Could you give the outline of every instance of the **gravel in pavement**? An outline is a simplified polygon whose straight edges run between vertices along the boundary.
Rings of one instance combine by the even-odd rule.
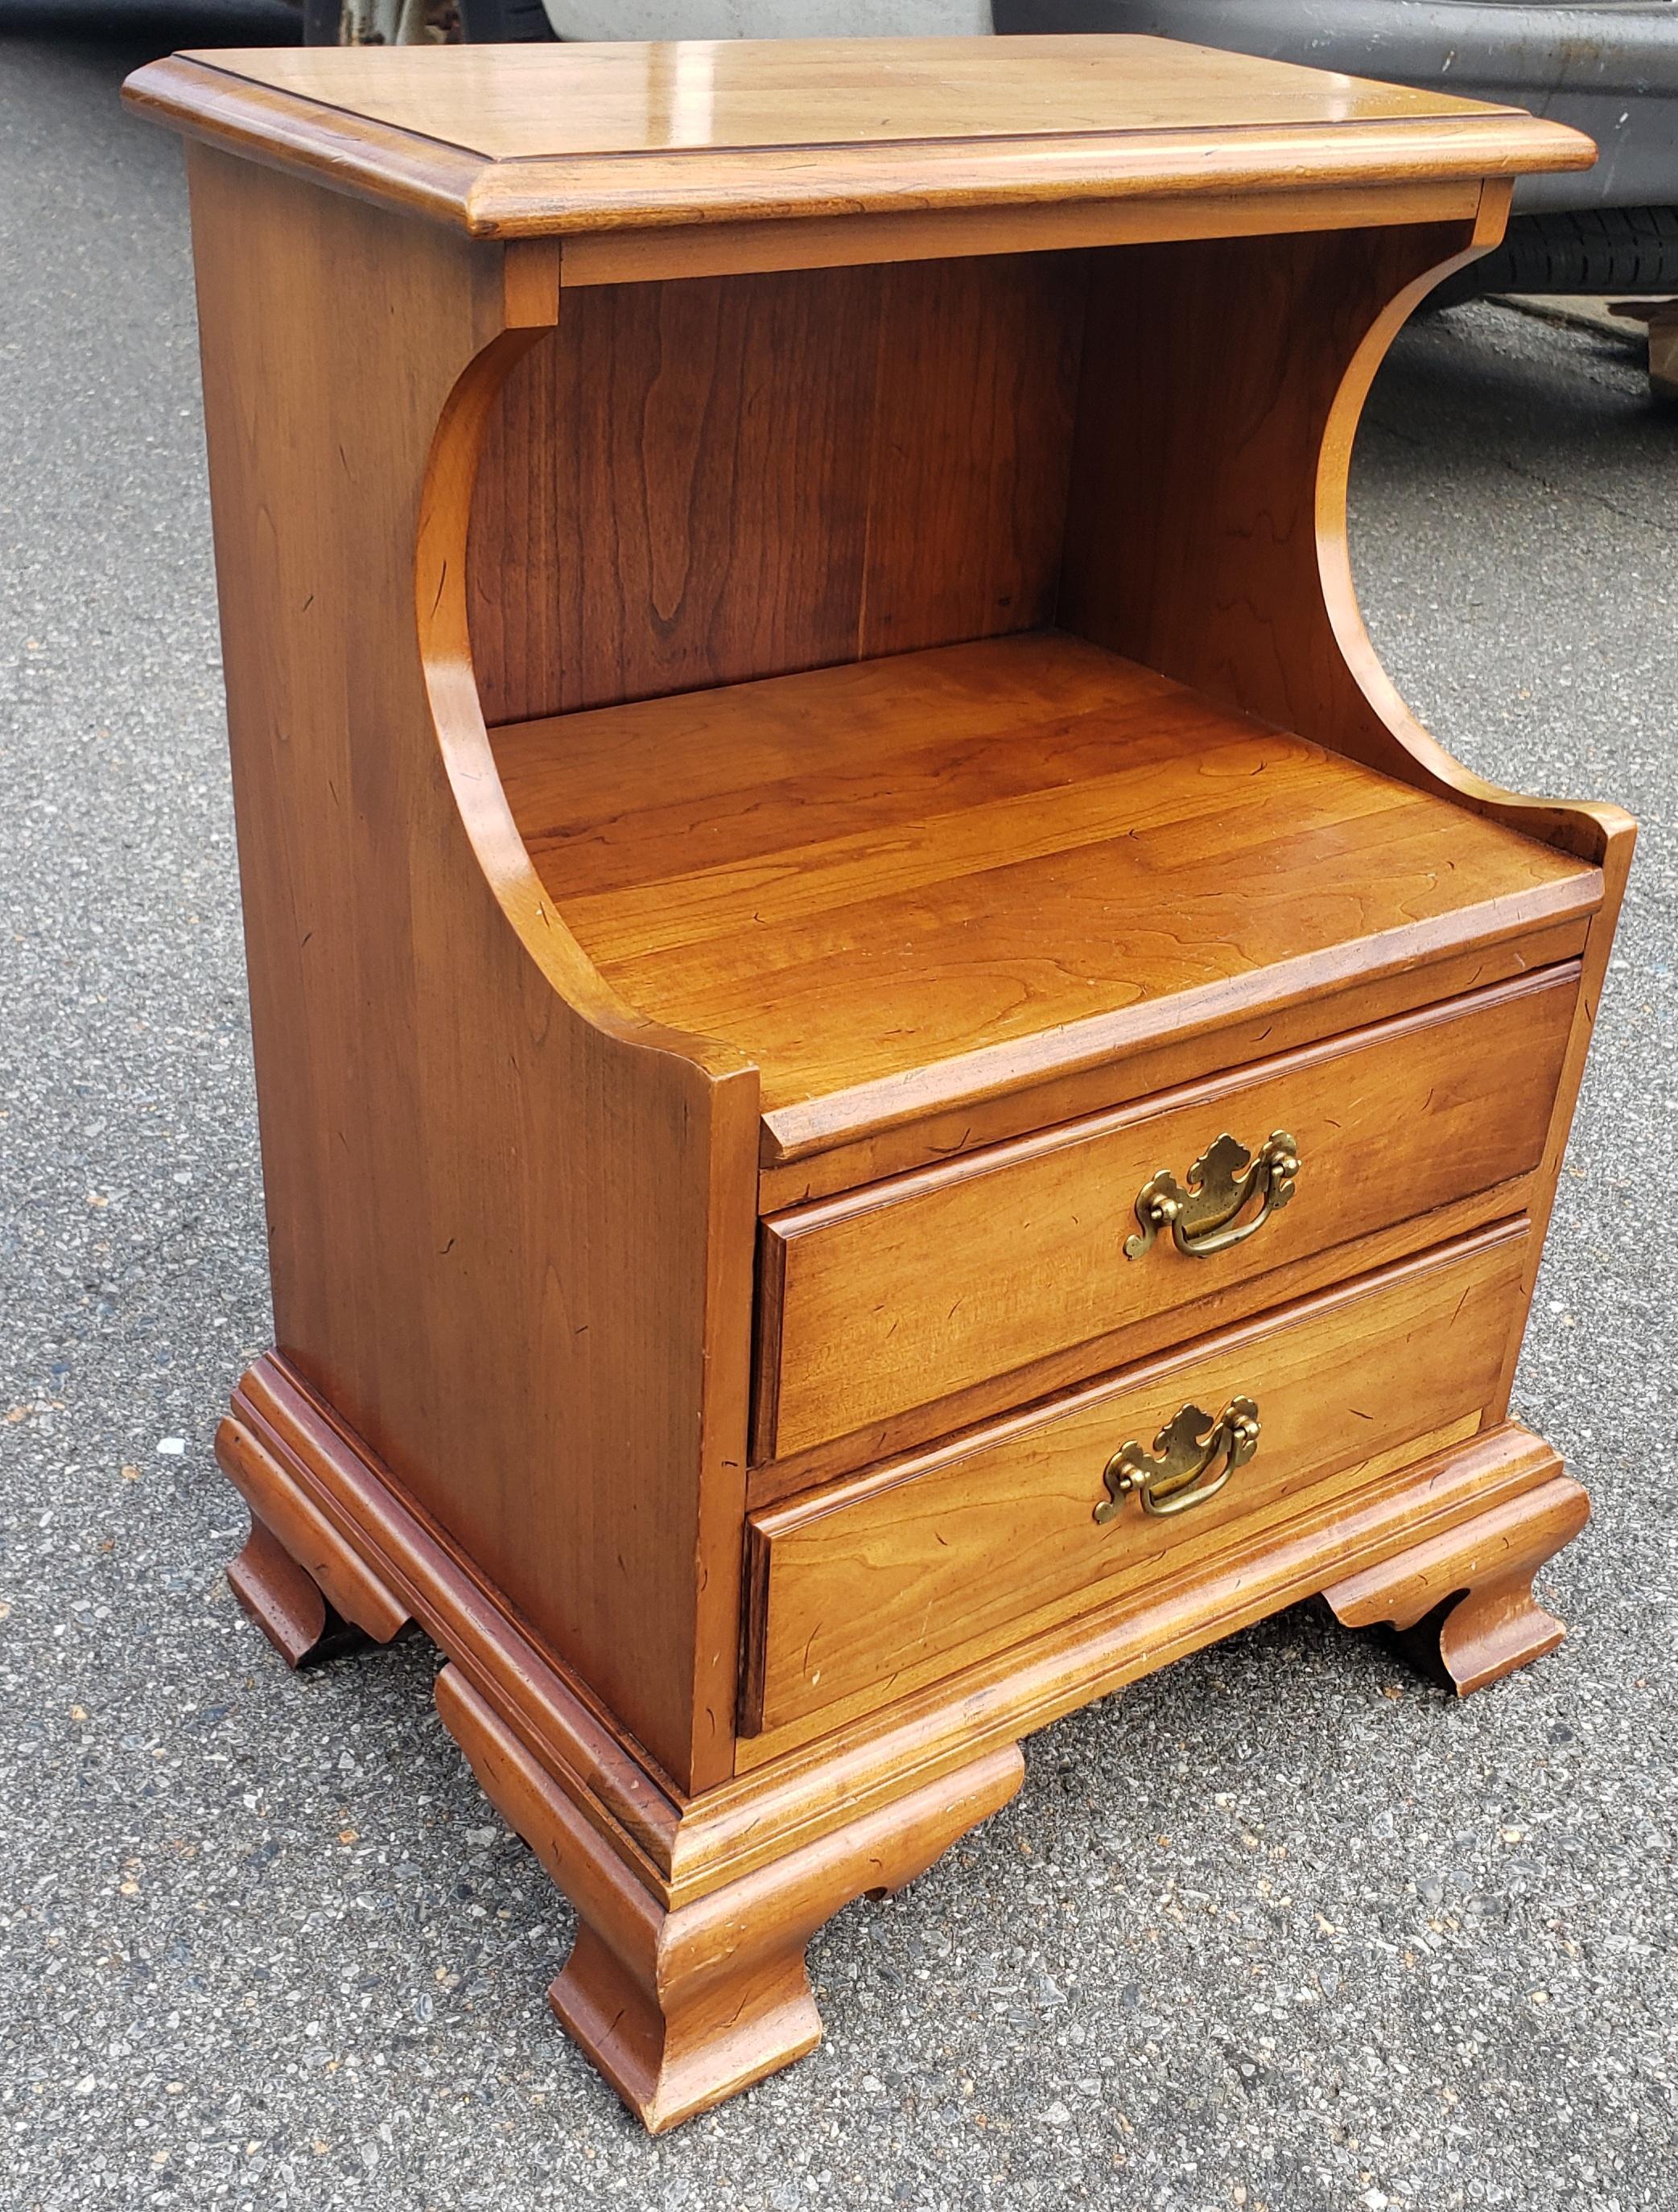
[[[0,31],[0,727],[7,818],[0,876],[0,2098],[5,2202],[47,2212],[150,2206],[470,2212],[471,2208],[1132,2207],[1186,2212],[1451,2212],[1462,2206],[1641,2212],[1678,2206],[1674,1700],[1675,1233],[1677,430],[1610,343],[1491,307],[1456,311],[1407,331],[1379,384],[1357,459],[1355,552],[1374,633],[1401,688],[1463,759],[1517,787],[1619,798],[1644,817],[1645,837],[1518,1385],[1518,1411],[1560,1444],[1596,1498],[1596,1520],[1546,1580],[1573,1633],[1553,1658],[1461,1706],[1411,1680],[1383,1645],[1291,1612],[1035,1739],[1023,1795],[899,1900],[849,1910],[812,1947],[828,2043],[800,2067],[666,2140],[647,2142],[549,2019],[542,1994],[568,1942],[568,1909],[493,1818],[430,1711],[429,1650],[414,1642],[295,1680],[242,1620],[221,1577],[243,1518],[208,1449],[228,1382],[268,1337],[261,1210],[179,152],[114,105],[122,70],[168,46],[295,35],[282,10],[12,9]]]

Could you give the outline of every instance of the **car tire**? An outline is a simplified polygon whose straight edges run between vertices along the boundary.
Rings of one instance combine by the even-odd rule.
[[[459,0],[463,36],[467,43],[492,43],[552,41],[555,36],[541,0]]]
[[[1493,295],[1594,295],[1678,293],[1678,207],[1610,208],[1549,211],[1513,217],[1503,243],[1447,280],[1432,296],[1432,304],[1445,307]]]

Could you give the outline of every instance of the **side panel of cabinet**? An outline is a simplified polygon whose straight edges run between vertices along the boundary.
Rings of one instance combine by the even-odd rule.
[[[445,750],[471,738],[435,720],[416,625],[416,548],[423,503],[430,538],[465,528],[443,513],[457,486],[427,477],[435,434],[463,374],[502,334],[502,250],[196,147],[191,166],[206,412],[278,1352],[676,1781],[700,1788],[731,1767],[757,1116],[755,1073],[714,1075],[679,1053],[601,1029],[575,1011],[517,933],[469,837],[446,771]]]

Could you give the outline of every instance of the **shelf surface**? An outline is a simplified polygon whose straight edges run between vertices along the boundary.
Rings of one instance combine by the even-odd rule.
[[[503,785],[538,874],[588,956],[626,1002],[663,1023],[737,1045],[761,1068],[763,1112],[780,1146],[795,1148],[815,1101],[829,1129],[864,1130],[913,1106],[930,1111],[1049,1071],[1590,912],[1601,895],[1597,870],[1444,799],[1390,780],[1082,641],[1041,631],[555,718],[491,732]]]
[[[1588,165],[1593,151],[1583,135],[1518,110],[1166,40],[1102,35],[909,40],[788,40],[426,47],[205,50],[149,64],[125,88],[130,100],[187,131],[491,235],[552,234],[619,228],[1004,204],[1011,200],[1237,191],[1397,179],[1475,178]]]

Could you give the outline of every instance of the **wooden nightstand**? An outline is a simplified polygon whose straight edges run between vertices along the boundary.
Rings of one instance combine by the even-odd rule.
[[[446,1655],[437,1698],[485,1789],[573,1900],[581,1928],[554,2009],[649,2127],[670,2125],[806,2051],[818,2037],[804,1944],[848,1899],[905,1881],[1015,1790],[1029,1731],[1269,1612],[1320,1592],[1345,1622],[1411,1629],[1467,1691],[1558,1641],[1530,1580],[1588,1510],[1551,1448],[1507,1419],[1512,1371],[1633,837],[1613,808],[1517,799],[1456,767],[1394,696],[1359,622],[1344,543],[1347,459],[1365,389],[1391,334],[1438,276],[1499,238],[1515,173],[1586,162],[1588,142],[1525,114],[1146,40],[214,52],[141,70],[129,97],[186,132],[278,1346],[240,1382],[217,1449],[253,1516],[234,1587],[286,1657],[416,1620]]]

